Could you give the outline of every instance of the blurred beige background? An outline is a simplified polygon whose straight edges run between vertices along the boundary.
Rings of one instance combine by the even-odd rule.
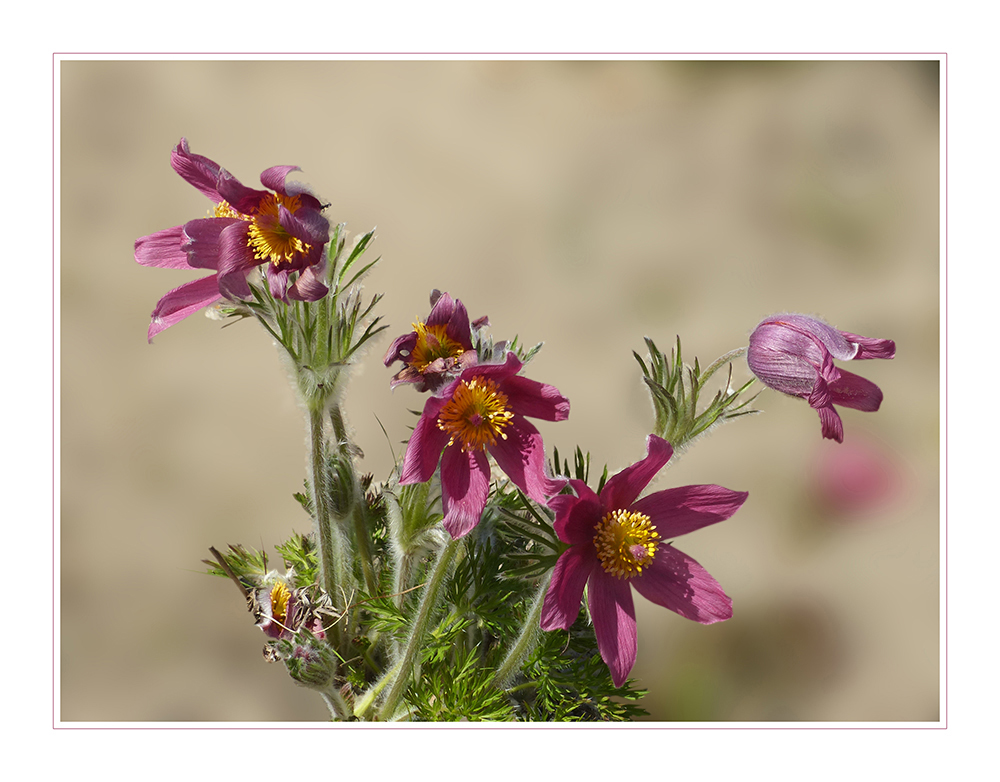
[[[162,293],[199,274],[138,267],[132,256],[134,238],[205,215],[210,203],[170,169],[168,155],[181,136],[251,186],[269,165],[292,164],[354,234],[379,226],[373,252],[383,256],[367,287],[386,294],[381,310],[392,327],[358,368],[347,406],[368,470],[384,478],[421,398],[405,387],[392,394],[380,357],[389,341],[425,313],[434,286],[463,299],[473,317],[489,314],[495,336],[545,342],[530,376],[557,386],[573,403],[568,422],[540,425],[548,446],[569,452],[578,444],[614,471],[642,457],[652,417],[632,353],[648,334],[666,351],[680,333],[688,359],[710,360],[744,343],[760,318],[785,309],[822,316],[843,330],[897,340],[897,359],[849,366],[880,385],[886,398],[878,414],[844,411],[845,444],[821,440],[818,416],[805,403],[765,390],[757,400],[763,414],[726,425],[692,448],[653,487],[715,482],[751,495],[734,519],[679,540],[732,595],[736,615],[728,622],[702,627],[638,599],[640,647],[634,673],[651,692],[644,703],[654,720],[926,721],[939,719],[939,120],[937,62],[63,62],[60,67],[61,151],[61,718],[70,721],[325,720],[324,704],[261,658],[262,640],[233,585],[201,574],[208,547],[240,542],[267,549],[310,523],[291,497],[304,478],[304,424],[266,333],[249,321],[225,329],[197,314],[145,344],[149,313]]]

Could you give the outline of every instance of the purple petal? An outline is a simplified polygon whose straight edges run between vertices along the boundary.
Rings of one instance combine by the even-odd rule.
[[[425,404],[424,410],[408,442],[404,459],[400,481],[401,484],[421,483],[430,480],[438,464],[442,451],[448,443],[449,435],[437,426],[437,417],[440,410],[447,402],[448,398],[430,397]]]
[[[325,275],[325,269],[318,266],[308,266],[288,290],[288,297],[293,300],[306,301],[316,301],[322,298],[329,292],[329,288],[322,279]]]
[[[810,393],[818,373],[816,367],[797,355],[782,350],[772,349],[755,340],[761,328],[751,336],[750,347],[747,354],[747,362],[754,375],[770,388],[789,395],[804,397]],[[760,338],[765,338],[769,335],[765,331]],[[803,345],[803,350],[809,349]]]
[[[281,227],[292,236],[299,239],[303,242],[315,246],[322,246],[329,238],[329,221],[316,210],[301,208],[293,213],[283,205],[279,205],[279,220]]]
[[[470,350],[472,346],[471,337],[471,331],[468,313],[464,305],[461,301],[456,299],[453,313],[449,319],[446,328],[446,334],[461,345],[467,350]]]
[[[843,443],[843,427],[841,418],[832,405],[821,407],[817,409],[821,422],[822,432],[822,436],[827,439],[832,439],[839,443]]]
[[[606,511],[629,508],[660,469],[668,462],[672,455],[672,447],[660,437],[650,434],[647,439],[647,456],[640,461],[624,469],[609,479],[600,494],[602,505]]]
[[[187,254],[188,261],[192,268],[201,268],[218,269],[220,254],[220,239],[223,231],[233,225],[246,225],[242,221],[232,218],[206,218],[190,221],[183,226],[184,238],[183,248]]]
[[[492,380],[500,385],[509,378],[517,374],[524,365],[513,352],[508,352],[504,364],[478,364],[464,371],[460,378],[464,380],[471,380],[477,377],[482,377]]]
[[[399,337],[389,346],[383,360],[386,367],[398,360],[404,361],[409,358],[417,342],[417,335],[414,330]]]
[[[456,300],[446,292],[442,292],[435,290],[432,294],[432,308],[425,322],[426,325],[441,325],[446,324],[450,321],[456,310]]]
[[[706,625],[732,617],[732,602],[712,576],[693,559],[669,545],[660,545],[649,566],[638,576],[632,579],[632,584],[640,594],[652,602],[676,612],[686,618]]]
[[[831,396],[827,379],[820,375],[817,375],[812,389],[810,393],[806,398],[811,407],[818,409],[832,405]],[[839,377],[839,370],[836,375]]]
[[[288,303],[288,280],[291,273],[290,269],[280,269],[273,264],[268,263],[265,267],[265,272],[270,292],[273,298]]]
[[[220,169],[217,186],[219,194],[236,211],[242,214],[251,215],[255,213],[261,200],[269,195],[267,191],[257,190],[244,185],[230,173],[224,169]]]
[[[223,297],[220,293],[216,274],[187,283],[170,291],[160,299],[152,314],[152,320],[148,332],[148,341],[152,341],[154,336],[200,309],[219,301]]]
[[[857,344],[847,340],[844,334],[831,326],[818,319],[802,315],[792,314],[779,314],[766,319],[761,325],[770,324],[786,330],[813,336],[836,358],[840,360],[849,360],[854,359],[858,351]]]
[[[514,484],[532,499],[544,505],[548,497],[558,494],[566,484],[566,478],[549,478],[545,472],[545,458],[544,447],[541,436],[535,427],[520,415],[515,415],[503,431],[507,439],[498,439],[496,443],[487,447],[500,468]]]
[[[274,166],[262,172],[260,178],[261,183],[267,188],[283,195],[286,193],[284,183],[288,173],[301,170],[298,166]]]
[[[443,525],[454,540],[465,535],[478,524],[487,500],[489,490],[490,474],[489,462],[485,453],[481,451],[464,452],[457,445],[444,449],[441,460],[442,505],[444,513]]]
[[[839,378],[829,385],[829,393],[833,404],[868,412],[873,412],[878,410],[883,399],[883,395],[879,387],[867,379],[841,369]]]
[[[593,544],[596,526],[602,518],[603,514],[600,497],[581,481],[572,478],[569,483],[577,493],[577,497],[561,494],[550,499],[548,505],[557,514],[553,526],[559,540],[572,544]]]
[[[511,376],[504,381],[500,390],[507,395],[511,408],[521,415],[551,421],[562,421],[568,418],[570,407],[569,400],[565,397],[553,386],[520,376]]]
[[[247,244],[248,224],[241,220],[221,230],[219,237],[219,257],[218,266],[220,291],[226,296],[232,299],[250,297],[250,290],[246,280],[247,273],[262,262],[254,256]]]
[[[560,555],[553,570],[552,577],[543,602],[540,624],[542,630],[569,629],[579,614],[584,588],[591,573],[595,567],[599,567],[599,563],[593,553],[582,546],[573,546]]]
[[[445,334],[468,350],[471,349],[471,332],[467,310],[460,300],[454,299],[446,292],[438,295],[426,322],[427,326],[446,324]]]
[[[742,505],[748,497],[748,492],[736,492],[717,485],[692,485],[655,492],[635,502],[629,510],[647,515],[663,539],[674,538],[730,518]]]
[[[221,170],[220,166],[206,157],[190,153],[186,139],[182,137],[179,144],[173,150],[171,156],[171,165],[182,178],[216,203],[224,199],[217,190],[218,177]]]
[[[842,336],[849,341],[858,345],[858,351],[854,358],[855,360],[874,359],[892,359],[895,355],[895,344],[893,340],[868,338],[847,332],[841,332]]]
[[[615,686],[620,687],[625,681],[635,662],[637,650],[637,636],[634,606],[629,582],[609,575],[599,567],[592,570],[588,591],[588,603],[601,657],[608,666]]]
[[[137,239],[134,246],[135,260],[144,266],[164,268],[192,268],[188,261],[188,255],[182,248],[184,240],[183,225],[157,232],[151,235]]]

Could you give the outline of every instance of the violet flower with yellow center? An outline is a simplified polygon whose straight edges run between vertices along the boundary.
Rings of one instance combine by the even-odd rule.
[[[652,602],[705,625],[732,617],[732,602],[716,581],[694,560],[665,541],[732,517],[749,495],[714,485],[687,486],[659,491],[637,500],[640,493],[672,456],[672,447],[662,438],[650,434],[647,441],[647,456],[609,479],[598,496],[581,480],[569,480],[577,496],[563,495],[551,498],[549,505],[556,513],[554,528],[560,540],[571,545],[558,558],[542,607],[540,626],[543,630],[568,629],[578,617],[584,587],[601,657],[609,667],[616,688],[625,682],[637,656],[637,631],[631,587]]]
[[[804,398],[820,417],[823,437],[843,443],[843,423],[833,405],[871,412],[879,410],[883,397],[880,388],[869,380],[836,367],[832,360],[893,359],[895,354],[895,344],[892,340],[869,338],[838,330],[815,318],[794,314],[782,314],[769,317],[759,324],[750,337],[746,360],[753,374],[767,386],[788,395]]]
[[[403,362],[404,366],[389,382],[393,388],[402,383],[414,383],[418,391],[435,390],[443,385],[452,377],[476,363],[477,357],[471,341],[471,329],[468,313],[461,301],[436,290],[431,295],[432,308],[425,323],[420,321],[413,324],[413,331],[399,337],[391,344],[384,357],[384,365],[388,366],[397,361]]]
[[[299,183],[285,183],[286,176],[297,166],[275,166],[263,171],[259,180],[270,191],[248,188],[209,158],[191,153],[184,137],[171,154],[171,165],[180,176],[215,202],[213,215],[143,237],[135,241],[135,260],[142,265],[178,269],[211,269],[216,273],[171,289],[154,308],[148,339],[191,314],[224,298],[235,300],[251,296],[247,275],[262,264],[271,294],[277,299],[315,301],[329,292],[323,280],[326,261],[325,245],[329,239],[329,225],[319,201]]]
[[[478,523],[489,494],[490,470],[488,455],[492,455],[506,476],[530,498],[542,504],[564,487],[566,479],[552,478],[545,473],[545,455],[541,435],[525,416],[553,421],[565,420],[569,413],[569,402],[555,387],[519,376],[523,364],[514,353],[508,353],[504,364],[477,365],[466,369],[437,395],[428,399],[407,446],[400,484],[430,481],[440,461],[444,526],[453,538],[463,537]]]

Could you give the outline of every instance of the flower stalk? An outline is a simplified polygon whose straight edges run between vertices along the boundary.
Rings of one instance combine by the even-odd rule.
[[[524,660],[535,646],[540,632],[540,619],[544,600],[550,583],[552,572],[548,571],[543,577],[540,582],[530,609],[525,618],[518,636],[508,651],[506,656],[494,675],[493,680],[501,688],[505,689],[522,665]]]
[[[322,409],[314,406],[309,409],[311,490],[315,521],[319,542],[319,555],[322,586],[336,609],[344,610],[343,600],[349,581],[346,559],[347,543],[339,524],[333,517],[330,506],[327,478],[327,442],[325,434],[325,417]]]
[[[440,603],[442,586],[446,583],[448,574],[455,556],[461,545],[458,540],[449,540],[439,552],[428,581],[422,593],[420,603],[406,643],[396,676],[380,708],[381,713],[385,719],[392,719],[401,698],[410,684],[410,678],[419,654],[422,648],[432,615]]]

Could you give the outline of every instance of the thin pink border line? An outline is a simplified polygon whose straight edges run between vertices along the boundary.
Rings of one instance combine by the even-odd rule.
[[[408,56],[463,55],[489,56],[506,54],[521,55],[543,54],[557,56],[577,54],[593,56],[617,54],[634,56],[695,55],[761,55],[753,52],[600,52],[596,53],[562,52],[382,52],[373,53],[349,52],[258,53],[233,52],[52,52],[52,59],[52,301],[52,486],[51,490],[52,506],[52,728],[58,730],[276,730],[385,729],[417,730],[424,729],[454,729],[501,730],[541,728],[530,723],[516,723],[509,726],[436,723],[404,725],[348,723],[326,726],[309,724],[285,726],[87,726],[75,726],[56,721],[56,554],[55,543],[57,516],[55,472],[56,434],[56,240],[56,66],[61,56],[72,55],[193,55],[206,54],[228,56],[247,54],[258,56],[269,56],[325,54],[331,56],[361,56],[376,57],[388,54]],[[677,730],[948,730],[948,523],[948,249],[949,245],[948,176],[948,52],[769,52],[763,56],[805,55],[814,57],[835,54],[856,56],[885,55],[937,57],[944,65],[944,139],[940,142],[944,155],[943,209],[944,213],[944,376],[944,550],[942,559],[944,564],[944,711],[942,725],[886,726],[742,726],[650,724],[641,722],[601,724],[575,723],[550,727],[543,730],[612,729]]]
[[[279,52],[201,52],[168,51],[162,52],[140,52],[119,51],[115,52],[53,52],[53,57],[76,55],[98,56],[125,55],[157,56],[164,55],[196,56],[203,55],[216,57],[245,56],[263,57],[282,56],[308,57],[316,55],[342,57],[414,56],[419,58],[438,56],[468,56],[479,57],[502,56],[550,56],[554,57],[577,56],[590,58],[608,56],[649,57],[680,56],[755,56],[754,61],[767,61],[754,52],[679,52],[667,51],[635,52],[611,51],[601,52],[547,51],[498,51],[486,52],[448,51],[426,52],[404,51],[361,52],[349,51]],[[827,56],[894,56],[905,57],[917,55],[933,59],[947,59],[947,52],[778,52],[766,53],[763,57],[803,56],[815,58]]]

